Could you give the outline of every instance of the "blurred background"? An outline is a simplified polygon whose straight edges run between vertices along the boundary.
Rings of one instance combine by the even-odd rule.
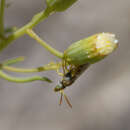
[[[61,107],[58,104],[60,94],[53,92],[53,89],[57,84],[61,77],[56,74],[56,72],[52,71],[38,73],[38,75],[49,76],[54,82],[50,84],[44,82],[38,81],[31,83],[21,84],[11,83],[0,78],[0,129],[3,130],[130,130],[130,59],[130,46],[129,42],[130,38],[130,8],[129,10],[130,0],[80,0],[66,11],[62,13],[57,13],[51,16],[43,22],[38,25],[35,30],[40,36],[52,46],[61,51],[63,51],[72,43],[78,40],[100,32],[110,32],[115,33],[120,42],[118,49],[111,55],[106,58],[102,61],[93,65],[70,87],[65,90],[65,92],[68,96],[73,106],[71,110],[64,101]],[[22,67],[28,68],[40,66],[48,63],[51,61],[60,61],[59,59],[52,55],[32,39],[27,36],[23,36],[7,47],[0,55],[0,61],[19,56],[24,56],[26,57],[25,61],[15,66]],[[11,0],[12,4],[5,12],[5,20],[6,26],[15,26],[20,27],[29,22],[33,15],[45,8],[45,1],[41,0]],[[14,76],[26,76],[37,75],[35,74],[21,74],[13,73]]]

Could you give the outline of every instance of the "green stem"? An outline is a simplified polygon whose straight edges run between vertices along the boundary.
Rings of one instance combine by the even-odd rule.
[[[29,29],[27,29],[27,34],[34,39],[39,43],[51,53],[56,56],[62,59],[63,57],[63,53],[60,52],[53,48],[40,38],[33,30]]]
[[[3,36],[4,36],[4,12],[5,4],[5,0],[1,0],[0,7],[0,35]]]
[[[15,72],[28,73],[39,72],[51,70],[55,70],[59,69],[60,65],[59,67],[59,64],[51,64],[53,65],[49,64],[47,65],[35,68],[30,69],[20,68],[12,67],[4,65],[2,65],[1,69],[3,69],[9,71]]]
[[[50,82],[52,81],[48,79],[49,78],[37,76],[24,78],[13,77],[9,75],[8,75],[2,71],[0,69],[0,77],[7,80],[11,82],[19,83],[23,83],[30,82],[38,80]]]
[[[46,10],[39,13],[34,16],[30,22],[16,31],[7,37],[5,41],[4,39],[0,44],[0,51],[1,51],[6,47],[13,41],[22,36],[25,34],[27,29],[31,29],[32,28],[42,21],[43,20],[44,20],[49,16],[51,12],[47,9]]]
[[[24,57],[20,56],[22,57],[19,57],[12,59],[7,60],[2,63],[2,65],[4,65],[5,66],[14,64],[24,61]]]

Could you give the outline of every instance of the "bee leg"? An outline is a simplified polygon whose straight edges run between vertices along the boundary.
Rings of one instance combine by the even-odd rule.
[[[59,67],[56,71],[59,76],[65,77],[64,76],[66,72],[65,68],[64,59],[62,62],[62,67],[63,73],[59,72]]]
[[[63,59],[62,64],[63,74],[65,75],[66,72],[65,67],[65,61]]]
[[[70,66],[68,65],[66,61],[64,61],[64,66],[66,71],[69,72],[72,65]]]
[[[62,66],[62,63],[58,63],[58,67],[57,67],[56,71],[58,75],[63,77],[65,75],[63,73],[59,71]]]
[[[63,77],[65,75],[63,73],[59,72],[59,69],[56,70],[56,71],[58,75]]]
[[[70,70],[75,66],[71,65],[70,65]]]

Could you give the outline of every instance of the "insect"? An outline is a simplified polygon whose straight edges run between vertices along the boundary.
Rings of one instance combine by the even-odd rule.
[[[72,107],[66,95],[65,95],[63,90],[67,87],[74,83],[79,76],[92,64],[93,64],[103,59],[110,54],[116,49],[118,45],[118,41],[115,36],[115,34],[107,33],[98,33],[100,34],[96,34],[89,37],[76,42],[70,45],[67,50],[64,51],[63,61],[62,62],[63,74],[63,78],[60,82],[54,89],[55,92],[59,92],[61,93],[60,104],[62,103],[62,97],[64,96],[65,99],[69,106]]]
[[[80,75],[88,68],[90,64],[88,63],[85,64],[77,66],[75,65],[70,65],[68,70],[67,66],[66,68],[66,65],[63,64],[63,68],[62,66],[63,70],[63,77],[62,81],[59,82],[59,83],[54,89],[55,92],[60,92],[61,94],[61,96],[59,104],[61,105],[62,103],[62,97],[64,96],[65,99],[68,105],[72,108],[72,106],[68,99],[66,95],[65,95],[63,90],[67,87],[68,87],[73,84]]]

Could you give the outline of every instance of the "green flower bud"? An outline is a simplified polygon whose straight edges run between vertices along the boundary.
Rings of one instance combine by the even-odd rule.
[[[71,6],[71,5],[77,1],[78,0],[46,0],[47,6],[51,11],[55,11],[60,12],[65,10]]]
[[[88,63],[92,64],[99,61],[114,51],[117,47],[118,40],[116,39],[114,34],[108,33],[101,33],[94,35],[84,39],[72,44],[64,53],[64,58],[68,63],[76,65],[80,65]]]

